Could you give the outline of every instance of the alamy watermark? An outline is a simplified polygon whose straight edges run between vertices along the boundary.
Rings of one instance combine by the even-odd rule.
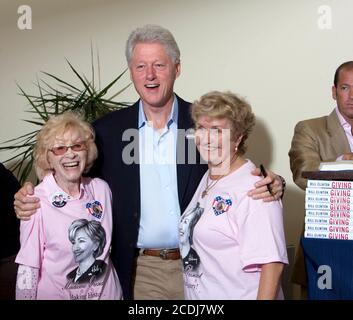
[[[22,5],[18,7],[17,12],[17,13],[21,15],[19,16],[17,21],[17,25],[20,30],[31,30],[32,28],[32,10],[30,6],[28,5]]]
[[[332,29],[332,10],[330,6],[328,5],[322,5],[320,6],[319,6],[317,11],[319,16],[318,17],[317,24],[319,29],[322,30],[328,30]]]
[[[319,276],[317,281],[317,285],[320,290],[331,289],[332,289],[332,270],[330,266],[328,265],[320,265],[317,271],[317,273],[321,275],[322,276]]]
[[[124,163],[128,165],[135,164],[142,164],[146,165],[151,164],[169,165],[182,164],[204,164],[210,162],[218,164],[214,169],[214,174],[224,175],[228,173],[231,162],[229,155],[231,151],[231,133],[229,129],[213,129],[201,131],[192,129],[185,130],[178,128],[176,137],[171,130],[168,137],[164,142],[164,149],[169,151],[162,159],[156,159],[157,152],[154,151],[158,144],[152,131],[147,131],[141,136],[139,129],[132,128],[124,131],[122,137],[122,141],[125,145],[122,151],[122,159]],[[199,155],[196,145],[199,145],[201,157]],[[139,152],[141,147],[143,152]]]
[[[328,5],[320,5],[318,8],[317,12],[318,14],[317,25],[320,30],[328,30],[332,29],[332,10],[330,6]],[[28,5],[20,5],[17,10],[17,13],[21,16],[19,16],[17,21],[17,25],[20,30],[31,30],[32,28],[32,10],[30,6]]]

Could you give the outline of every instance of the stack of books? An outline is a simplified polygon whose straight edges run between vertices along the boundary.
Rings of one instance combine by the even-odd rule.
[[[317,180],[309,179],[307,184],[305,202],[305,208],[306,212],[305,219],[305,228],[304,237],[309,238],[336,239],[349,240],[353,240],[353,181],[323,180]]]
[[[338,160],[340,161],[325,162],[321,162],[319,168],[320,171],[353,171],[353,160]]]

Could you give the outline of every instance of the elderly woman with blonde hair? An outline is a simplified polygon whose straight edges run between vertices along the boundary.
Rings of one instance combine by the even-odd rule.
[[[94,140],[94,132],[89,124],[73,113],[69,112],[50,118],[38,134],[34,154],[36,173],[41,182],[35,189],[35,196],[41,199],[41,206],[29,221],[21,221],[21,248],[17,256],[16,261],[19,265],[16,288],[16,299],[75,300],[108,299],[120,299],[122,295],[119,279],[109,257],[112,228],[111,199],[111,193],[107,183],[98,178],[87,178],[82,176],[92,165],[97,157],[97,150]],[[74,238],[70,233],[72,225],[77,226],[83,223],[99,231],[99,241],[82,227],[77,229]],[[74,268],[76,275],[71,275]]]
[[[216,91],[206,94],[193,104],[191,110],[196,129],[195,138],[197,147],[202,157],[208,164],[209,169],[204,175],[192,200],[182,216],[180,224],[180,249],[191,247],[198,258],[197,269],[184,262],[184,286],[187,299],[279,299],[283,297],[280,285],[281,275],[284,265],[288,264],[283,226],[282,207],[281,201],[265,202],[253,199],[247,196],[248,191],[259,178],[250,173],[256,167],[250,160],[245,158],[246,146],[245,142],[255,124],[255,117],[248,103],[233,93]],[[195,210],[202,212],[195,225],[185,222]],[[184,234],[188,234],[192,237],[186,247]],[[190,226],[192,232],[185,232],[185,225]]]

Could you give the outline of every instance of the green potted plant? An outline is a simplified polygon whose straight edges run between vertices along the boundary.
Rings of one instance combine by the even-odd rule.
[[[66,60],[71,70],[79,80],[80,86],[74,85],[52,74],[43,71],[44,79],[38,79],[36,84],[38,91],[38,95],[31,95],[27,93],[18,85],[21,95],[24,96],[29,103],[30,109],[28,112],[32,114],[32,118],[23,120],[34,125],[36,129],[18,137],[3,142],[0,151],[14,151],[15,154],[3,162],[9,164],[9,169],[17,175],[20,183],[25,182],[32,170],[33,164],[33,151],[36,140],[36,136],[42,125],[47,121],[49,117],[63,113],[69,110],[76,112],[82,115],[84,119],[90,122],[114,110],[130,106],[132,104],[125,102],[117,102],[113,100],[131,85],[131,83],[123,87],[113,94],[107,96],[109,91],[127,71],[126,69],[102,89],[95,85],[95,71],[92,53],[92,77],[90,82],[85,76],[81,76],[68,60]],[[48,80],[54,80],[54,85],[50,84]]]

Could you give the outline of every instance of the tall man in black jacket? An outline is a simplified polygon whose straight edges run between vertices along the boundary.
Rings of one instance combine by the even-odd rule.
[[[11,300],[15,299],[15,289],[17,266],[14,261],[17,253],[20,247],[19,236],[19,220],[15,217],[13,205],[13,197],[20,187],[20,185],[15,176],[0,162],[0,192],[1,214],[1,224],[0,241],[1,245],[0,250],[0,300]]]

